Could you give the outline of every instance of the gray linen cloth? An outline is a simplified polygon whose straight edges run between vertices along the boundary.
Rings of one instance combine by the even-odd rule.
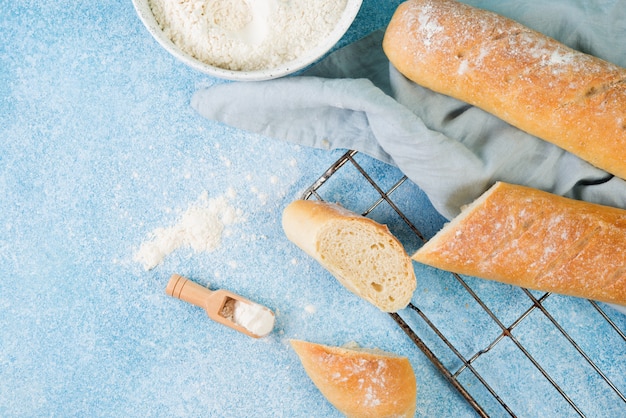
[[[333,53],[301,75],[261,82],[232,82],[217,84],[196,92],[191,101],[193,108],[206,118],[271,137],[311,147],[354,149],[396,166],[424,191],[437,211],[449,220],[457,215],[463,205],[468,204],[498,180],[529,186],[574,198],[619,207],[626,208],[626,182],[594,167],[562,149],[523,132],[480,109],[422,87],[406,79],[392,67],[381,49],[382,29]],[[500,13],[557,39],[574,48],[626,67],[626,1],[544,0],[511,1],[475,0],[467,3]]]

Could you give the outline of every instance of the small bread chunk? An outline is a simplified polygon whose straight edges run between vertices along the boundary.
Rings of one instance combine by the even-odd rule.
[[[298,340],[290,340],[291,345],[298,355],[307,374],[319,390],[332,405],[349,418],[374,418],[413,417],[415,412],[417,389],[415,374],[408,358],[375,349],[362,349],[357,346],[334,347]]]
[[[386,312],[394,312],[407,306],[411,299],[416,286],[416,278],[411,260],[400,242],[390,232],[386,226],[350,211],[336,204],[311,200],[297,200],[288,205],[283,214],[283,228],[287,237],[309,255],[317,261],[339,280],[347,289]]]

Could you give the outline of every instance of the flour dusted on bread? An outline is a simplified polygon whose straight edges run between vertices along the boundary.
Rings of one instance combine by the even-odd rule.
[[[611,173],[626,179],[626,73],[626,69],[592,56],[579,52],[507,18],[451,0],[409,0],[399,6],[386,30],[383,48],[390,61],[398,71],[414,82],[437,92],[448,95],[481,108],[520,129],[554,144]]]
[[[300,340],[290,340],[291,345],[298,355],[307,374],[326,399],[342,413],[351,418],[367,417],[386,418],[413,417],[415,412],[417,389],[415,374],[408,358],[376,349],[362,349],[354,345],[339,347],[323,345]]]
[[[411,257],[416,261],[460,274],[494,280],[527,288],[585,298],[626,306],[626,210],[574,200],[534,189],[505,183],[497,183],[448,224]]]
[[[407,306],[411,299],[416,286],[416,278],[411,260],[399,241],[390,232],[386,226],[350,211],[336,204],[310,200],[296,200],[286,207],[283,213],[283,228],[287,237],[305,252],[316,260],[332,274],[350,291],[371,303],[383,311],[394,312]]]

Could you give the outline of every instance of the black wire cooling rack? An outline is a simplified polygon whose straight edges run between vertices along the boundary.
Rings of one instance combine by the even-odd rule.
[[[623,318],[611,308],[595,302],[514,288],[511,294],[509,286],[489,283],[487,291],[481,288],[482,281],[447,272],[440,272],[446,275],[447,286],[456,286],[462,295],[457,302],[477,307],[456,328],[442,327],[447,321],[441,321],[435,310],[422,309],[413,303],[400,312],[389,314],[395,322],[469,404],[479,416],[544,416],[518,401],[519,380],[531,381],[524,390],[536,390],[536,396],[546,398],[535,402],[556,404],[550,410],[561,416],[626,416],[626,338]],[[368,216],[382,206],[396,214],[407,233],[400,239],[404,242],[414,240],[417,247],[428,238],[416,227],[410,199],[403,198],[401,203],[396,203],[396,191],[410,181],[396,169],[397,177],[392,180],[371,175],[372,159],[349,150],[333,164],[304,192],[302,198],[335,201],[346,199],[348,208]],[[458,336],[462,334],[483,334],[481,342],[470,349]],[[516,378],[515,391],[509,390],[507,382]],[[599,336],[590,342],[588,333],[591,329]],[[567,362],[567,374],[561,373],[563,362]],[[509,292],[500,294],[493,289],[509,289]],[[511,310],[516,314],[507,316],[500,312]],[[561,308],[572,303],[571,311]],[[536,355],[548,351],[549,357]],[[539,327],[543,330],[538,333],[532,329]],[[561,362],[561,367],[554,367],[555,362]],[[590,387],[598,393],[589,393]],[[579,390],[586,392],[580,397]]]

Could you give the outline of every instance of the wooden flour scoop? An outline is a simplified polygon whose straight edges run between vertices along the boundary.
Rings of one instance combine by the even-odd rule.
[[[177,274],[173,274],[166,287],[166,294],[203,308],[211,319],[222,324],[254,338],[264,337],[272,331],[275,320],[274,313],[269,309],[224,289],[212,291]]]

